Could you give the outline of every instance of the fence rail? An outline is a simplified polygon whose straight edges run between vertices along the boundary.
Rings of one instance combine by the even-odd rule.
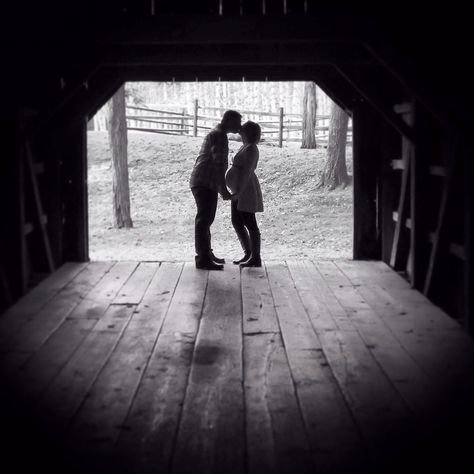
[[[177,135],[198,136],[203,136],[221,120],[222,113],[226,110],[239,107],[222,107],[200,106],[198,100],[194,100],[192,113],[188,113],[187,108],[172,106],[143,106],[127,105],[126,110],[127,129],[139,131]],[[276,143],[282,148],[284,142],[296,142],[301,141],[303,120],[301,114],[286,114],[283,107],[277,112],[238,110],[248,119],[259,123],[262,129],[262,141]],[[329,124],[330,115],[317,115],[315,130],[317,143],[326,144],[328,140]],[[348,134],[348,143],[352,142],[352,127],[349,123]],[[93,129],[104,128],[99,126]]]

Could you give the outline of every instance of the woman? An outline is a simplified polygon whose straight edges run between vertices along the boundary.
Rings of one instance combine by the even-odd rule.
[[[243,145],[234,157],[232,165],[226,173],[226,185],[230,189],[232,202],[231,209],[232,223],[244,251],[244,257],[233,262],[243,267],[261,267],[260,251],[261,243],[260,233],[255,216],[255,212],[263,212],[263,200],[260,185],[255,172],[259,158],[259,151],[257,146],[261,135],[261,130],[259,125],[248,120],[242,127],[240,132],[243,141]]]

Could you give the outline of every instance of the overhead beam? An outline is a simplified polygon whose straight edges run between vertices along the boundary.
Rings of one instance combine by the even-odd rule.
[[[352,115],[352,108],[355,100],[361,96],[331,67],[326,65],[293,65],[289,67],[282,65],[263,65],[250,71],[248,67],[240,65],[224,66],[220,65],[178,66],[165,66],[135,65],[133,66],[122,66],[115,68],[109,68],[117,71],[124,81],[162,81],[166,82],[177,81],[188,82],[197,80],[201,82],[210,81],[244,81],[248,82],[255,81],[308,81],[312,80],[335,102],[349,114]]]
[[[116,71],[122,75],[125,81],[141,80],[152,81],[174,81],[215,81],[219,80],[236,81],[248,81],[285,80],[300,81],[311,80],[312,75],[321,75],[335,80],[339,79],[338,84],[342,84],[346,91],[351,91],[352,87],[340,78],[330,65],[308,65],[296,64],[291,66],[276,64],[266,64],[254,69],[244,65],[225,65],[220,64],[194,65],[131,65],[111,66],[102,68]]]
[[[391,104],[387,102],[381,97],[377,86],[377,90],[368,83],[357,69],[349,67],[346,65],[338,64],[335,68],[374,109],[392,126],[403,136],[413,144],[415,140],[415,135],[413,129],[404,122],[393,110]]]
[[[426,77],[426,72],[416,64],[410,63],[408,57],[389,45],[382,37],[378,36],[377,38],[370,40],[366,40],[362,42],[367,51],[395,78],[399,81],[400,85],[410,91],[439,122],[451,132],[457,134],[461,131],[470,138],[472,130],[472,116],[471,119],[471,125],[466,125],[466,117],[473,115],[468,112],[455,113],[452,108],[453,105],[459,106],[463,105],[460,100],[455,102],[450,100],[448,104],[443,96],[432,89],[433,73]],[[443,87],[447,89],[446,83]]]
[[[178,15],[160,15],[138,18],[129,17],[119,18],[108,18],[109,28],[97,28],[94,34],[99,44],[104,45],[175,44],[193,42],[197,44],[234,43],[256,43],[280,44],[295,41],[299,42],[330,41],[357,41],[363,39],[368,29],[373,30],[373,21],[361,16],[357,22],[353,16],[346,15],[342,12],[323,13],[313,16],[298,15],[274,16],[250,16],[188,15],[183,11]]]
[[[64,108],[56,118],[56,123],[61,124],[66,117],[73,124],[86,118],[90,118],[99,110],[124,82],[123,78],[118,70],[114,68],[101,68],[97,73],[90,81],[87,88]]]
[[[98,64],[91,64],[89,65],[81,65],[85,72],[77,78],[70,80],[63,90],[60,91],[57,96],[50,99],[51,103],[50,107],[45,111],[42,112],[37,119],[24,129],[20,137],[21,141],[33,140],[69,103],[87,87],[90,80],[99,69]]]
[[[269,44],[253,43],[247,43],[223,44],[218,41],[215,45],[203,44],[145,45],[119,45],[99,47],[97,54],[98,61],[103,65],[109,66],[118,65],[169,65],[186,66],[213,65],[238,65],[253,66],[280,65],[284,66],[299,65],[358,64],[374,64],[373,60],[360,44],[352,42],[338,42],[337,44],[296,42],[289,44],[277,42]]]

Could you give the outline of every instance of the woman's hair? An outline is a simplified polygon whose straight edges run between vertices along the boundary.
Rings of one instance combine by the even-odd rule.
[[[248,140],[251,144],[255,144],[259,142],[261,135],[261,130],[260,126],[256,123],[251,121],[247,121],[242,125],[241,130],[245,135]]]

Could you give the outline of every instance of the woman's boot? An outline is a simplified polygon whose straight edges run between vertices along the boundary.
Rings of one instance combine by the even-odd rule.
[[[223,258],[219,258],[215,256],[212,249],[211,250],[211,254],[210,252],[211,260],[214,262],[218,264],[225,264],[225,259]]]
[[[244,252],[244,256],[239,260],[234,260],[233,263],[237,265],[248,260],[250,258],[251,254],[251,248],[250,239],[248,234],[246,230],[245,232],[238,236],[241,245]]]
[[[262,267],[260,254],[261,244],[261,238],[259,230],[256,232],[250,232],[251,250],[251,255],[249,259],[241,263],[240,262],[240,267]]]

